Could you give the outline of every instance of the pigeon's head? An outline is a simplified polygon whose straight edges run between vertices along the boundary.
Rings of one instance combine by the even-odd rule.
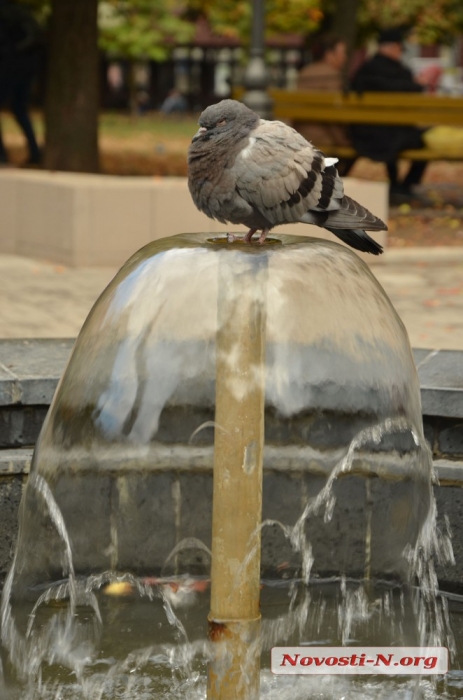
[[[193,141],[207,141],[213,138],[219,138],[228,134],[232,134],[235,136],[244,136],[257,126],[259,120],[259,116],[243,104],[234,100],[228,99],[220,102],[205,109],[200,116],[199,121],[200,128],[193,138]]]

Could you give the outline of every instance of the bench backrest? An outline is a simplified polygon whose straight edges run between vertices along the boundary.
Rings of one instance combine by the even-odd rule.
[[[353,124],[357,123],[403,125],[438,125],[463,126],[463,98],[417,93],[405,93],[387,92],[358,94],[354,93],[345,94],[333,92],[311,92],[270,89],[269,92],[274,102],[273,111],[275,119],[310,121],[320,123],[344,123]],[[235,91],[234,96],[238,99],[243,96],[243,91]]]

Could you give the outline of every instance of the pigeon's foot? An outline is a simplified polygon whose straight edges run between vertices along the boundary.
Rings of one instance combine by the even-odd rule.
[[[258,229],[249,229],[249,230],[245,235],[243,238],[243,242],[247,243],[251,243],[252,241],[252,236],[256,233]],[[259,245],[260,244],[264,243],[269,232],[268,228],[264,229],[262,229],[262,232],[258,240]]]
[[[263,244],[269,232],[269,229],[267,228],[265,229],[263,229],[258,241],[259,244]]]
[[[258,229],[253,229],[251,228],[245,235],[243,238],[243,242],[248,243],[250,243],[253,235],[257,230]]]

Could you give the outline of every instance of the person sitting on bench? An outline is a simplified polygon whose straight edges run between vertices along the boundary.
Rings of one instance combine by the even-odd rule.
[[[312,47],[312,54],[315,60],[302,68],[298,76],[297,89],[302,91],[323,92],[342,92],[342,71],[347,59],[347,49],[345,41],[335,35],[326,35],[319,38]],[[309,141],[318,147],[329,146],[351,146],[351,141],[346,127],[341,124],[319,124],[301,121],[294,121],[292,126]],[[352,158],[339,159],[337,168],[340,175],[346,175],[356,159]]]
[[[410,168],[404,179],[399,181],[397,162],[400,152],[407,149],[419,149],[424,147],[423,134],[425,130],[412,126],[376,125],[359,124],[351,126],[351,132],[353,144],[358,154],[374,160],[386,163],[390,184],[390,199],[392,204],[404,203],[413,198],[412,187],[420,183],[427,165],[427,160],[412,161]],[[408,30],[400,27],[381,31],[379,36],[377,53],[360,67],[353,77],[351,83],[351,88],[358,93],[369,92],[423,92],[433,78],[429,73],[415,79],[411,71],[402,63],[403,44]]]

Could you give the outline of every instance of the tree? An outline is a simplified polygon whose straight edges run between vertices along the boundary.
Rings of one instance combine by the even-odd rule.
[[[131,63],[131,69],[129,75],[130,103],[132,113],[136,108],[135,60],[151,59],[157,61],[166,60],[172,48],[177,45],[188,43],[193,39],[195,28],[192,23],[183,18],[185,11],[185,4],[180,0],[106,0],[100,3],[99,23],[100,31],[100,45],[103,50],[120,58],[128,59]]]
[[[52,0],[51,6],[52,10],[49,29],[48,69],[45,114],[46,141],[44,163],[45,167],[52,170],[94,172],[98,171],[98,120],[99,98],[99,66],[97,16],[98,0]]]
[[[463,31],[463,2],[459,0],[320,0],[320,9],[323,15],[321,25],[322,31],[329,31],[341,36],[349,46],[355,42],[361,45],[369,38],[375,36],[380,29],[398,26],[411,26],[415,40],[423,45],[427,45],[450,42]],[[202,0],[190,0],[195,3]]]
[[[382,28],[405,25],[413,28],[414,36],[419,43],[426,45],[449,42],[463,30],[463,3],[459,0],[386,0],[362,0],[359,11],[358,20],[360,27],[370,33]]]
[[[267,0],[265,10],[266,35],[270,37],[279,34],[309,34],[317,29],[323,16],[320,5],[323,0]],[[251,24],[252,3],[248,0],[197,0],[188,0],[188,6],[191,17],[201,15],[206,17],[212,29],[218,34],[239,39],[245,43],[249,40]]]
[[[193,37],[195,29],[191,23],[183,18],[186,6],[181,0],[106,0],[100,3],[99,21],[100,31],[100,45],[104,50],[117,56],[132,59],[151,59],[157,61],[161,61],[167,58],[172,47],[179,44],[188,43]]]

